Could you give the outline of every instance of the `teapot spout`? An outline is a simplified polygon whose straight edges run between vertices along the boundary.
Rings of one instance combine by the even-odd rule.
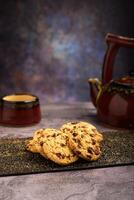
[[[91,79],[93,78],[89,78],[88,81],[88,82],[90,86],[90,91],[91,99],[95,107],[97,106],[98,93],[99,94],[101,90],[101,83],[97,78]]]

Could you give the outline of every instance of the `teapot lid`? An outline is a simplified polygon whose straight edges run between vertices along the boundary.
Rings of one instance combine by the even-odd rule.
[[[120,85],[123,85],[129,87],[134,87],[134,71],[130,71],[129,74],[129,75],[123,77],[114,81],[115,82]]]
[[[131,88],[134,92],[134,76],[125,76],[119,79],[115,80],[112,81],[112,86],[114,86],[119,89],[122,88],[123,89],[124,88],[126,90],[131,90]]]
[[[126,77],[123,77],[114,81],[117,83],[122,84],[127,86],[131,86],[134,87],[134,77],[128,76],[124,76]]]

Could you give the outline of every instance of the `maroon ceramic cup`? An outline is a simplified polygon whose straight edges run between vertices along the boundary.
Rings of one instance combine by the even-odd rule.
[[[16,93],[18,94],[13,94],[5,96],[3,96],[0,100],[0,124],[10,126],[24,126],[31,125],[37,123],[41,120],[41,114],[40,109],[39,98],[36,96],[31,94],[25,93]]]

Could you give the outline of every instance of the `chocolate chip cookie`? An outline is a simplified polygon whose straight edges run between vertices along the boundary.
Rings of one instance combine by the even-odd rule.
[[[78,156],[68,147],[68,136],[61,131],[55,129],[55,131],[54,132],[50,130],[46,132],[46,136],[44,137],[42,141],[43,141],[43,151],[47,157],[48,158],[54,162],[61,165],[67,165],[72,163],[78,160]]]
[[[45,137],[45,129],[40,129],[34,132],[34,134],[33,139],[27,142],[29,143],[26,144],[26,148],[29,152],[30,151],[34,153],[40,153],[43,157],[47,158],[48,157],[44,154],[42,146],[42,138]]]
[[[69,141],[68,139],[68,144],[72,151],[80,157],[87,160],[94,161],[98,159],[100,157],[101,153],[100,147],[100,143],[103,139],[103,137],[97,130],[94,126],[88,123],[84,122],[69,122],[71,123],[64,124],[61,128],[61,129],[64,133],[68,135]]]
[[[101,135],[97,130],[96,127],[91,124],[87,122],[84,122],[81,121],[77,122],[69,122],[65,124],[64,123],[60,129],[62,131],[64,131],[62,132],[69,134],[67,133],[72,132],[77,129],[77,130],[81,130],[83,131],[83,135],[85,130],[85,132],[89,132],[88,133],[91,137],[95,137],[95,138],[97,142],[101,142],[103,139],[102,133]]]

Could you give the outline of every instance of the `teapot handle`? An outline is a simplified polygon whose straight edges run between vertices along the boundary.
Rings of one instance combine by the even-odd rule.
[[[107,45],[107,50],[104,58],[102,74],[102,83],[103,85],[108,83],[111,79],[112,81],[113,69],[113,68],[115,60],[116,55],[120,47],[134,48],[134,38],[130,38],[116,35],[109,33],[106,36],[105,41],[106,39]]]

